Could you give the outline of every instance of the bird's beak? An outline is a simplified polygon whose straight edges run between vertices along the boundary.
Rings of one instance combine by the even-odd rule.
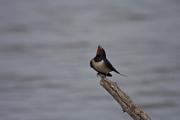
[[[102,48],[99,44],[97,50],[97,54],[100,54],[102,50]]]
[[[98,45],[98,48],[102,48],[101,45]]]

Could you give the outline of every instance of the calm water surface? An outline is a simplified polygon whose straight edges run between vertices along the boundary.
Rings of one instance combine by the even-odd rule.
[[[119,76],[114,73],[112,79],[118,83],[125,92],[151,116],[153,120],[180,120],[180,36],[180,2],[176,0],[113,0],[38,0],[1,0],[0,3],[0,95],[0,119],[3,120],[115,120],[119,119],[128,120],[132,119],[125,113],[123,113],[118,105],[111,97],[99,84],[99,80],[96,76],[96,74],[89,66],[89,61],[95,54],[97,46],[99,43],[106,49],[108,57],[117,69],[121,72],[128,75],[128,77],[123,77]]]

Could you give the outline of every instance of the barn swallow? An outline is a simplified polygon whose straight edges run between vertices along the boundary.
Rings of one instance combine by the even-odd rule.
[[[97,70],[97,75],[104,75],[105,77],[107,76],[111,77],[112,75],[113,74],[109,73],[113,71],[123,76],[127,76],[123,74],[122,74],[116,70],[106,57],[106,53],[104,49],[99,45],[97,49],[96,55],[90,62],[90,67],[92,67],[96,72]]]

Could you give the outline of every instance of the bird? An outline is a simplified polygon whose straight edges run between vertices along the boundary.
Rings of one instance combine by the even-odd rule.
[[[97,53],[96,51],[96,56],[92,59],[90,61],[90,67],[94,69],[96,72],[97,70],[97,75],[101,75],[99,76],[103,75],[104,77],[109,76],[107,77],[112,77],[112,75],[113,74],[109,73],[113,71],[120,75],[126,77],[127,75],[122,74],[116,70],[113,66],[109,61],[106,56],[106,52],[105,52],[104,48],[103,48],[99,45],[98,44]]]

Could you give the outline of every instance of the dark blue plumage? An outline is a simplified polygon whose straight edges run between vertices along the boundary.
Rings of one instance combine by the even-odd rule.
[[[106,57],[106,54],[104,49],[100,46],[98,46],[97,52],[95,57],[90,61],[90,65],[94,70],[98,72],[98,74],[103,74],[103,75],[111,77],[112,76],[110,72],[113,71],[123,76],[127,76],[123,74],[122,74],[116,70]]]

